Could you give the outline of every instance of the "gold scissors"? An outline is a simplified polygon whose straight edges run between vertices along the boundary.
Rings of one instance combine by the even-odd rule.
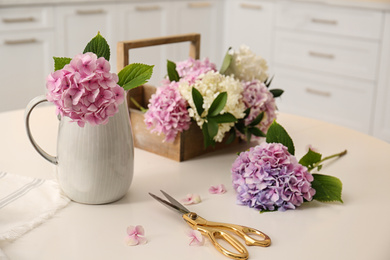
[[[232,232],[236,234],[244,240],[246,245],[251,246],[259,246],[266,247],[271,244],[271,240],[269,236],[258,230],[240,225],[221,223],[208,221],[195,213],[190,211],[180,203],[164,191],[161,191],[168,201],[165,200],[153,194],[149,193],[153,198],[172,209],[181,214],[183,218],[192,229],[200,231],[205,236],[210,239],[210,240],[216,249],[226,256],[235,259],[248,259],[249,255],[247,249],[236,238],[226,231]],[[224,240],[237,250],[238,253],[232,252],[225,248],[220,244],[218,243],[217,238]],[[255,234],[265,239],[262,240],[258,240],[248,235],[250,234]]]

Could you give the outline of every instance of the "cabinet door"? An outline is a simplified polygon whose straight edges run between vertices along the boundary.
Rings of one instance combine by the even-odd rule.
[[[213,62],[219,65],[221,64],[223,55],[226,51],[222,45],[222,31],[221,29],[223,25],[223,2],[218,0],[216,1],[210,0],[208,1],[187,1],[175,2],[175,17],[174,26],[178,34],[189,33],[197,33],[201,34],[201,40],[200,57],[203,58],[208,57]],[[176,49],[176,60],[183,60],[188,58],[189,50],[188,44],[182,43],[179,49]]]
[[[102,36],[106,39],[110,46],[111,50],[111,54],[110,63],[113,71],[116,71],[116,49],[115,22],[115,5],[88,4],[89,5],[57,6],[55,10],[56,15],[56,43],[57,47],[55,51],[55,56],[63,56],[72,58],[77,54],[82,53],[87,43],[100,32]]]
[[[242,1],[230,0],[226,2],[227,6],[226,25],[227,27],[225,28],[227,47],[237,48],[241,45],[244,44],[250,47],[253,52],[263,57],[269,62],[271,62],[272,58],[273,31],[274,25],[274,10],[275,8],[274,3],[263,1]]]
[[[12,32],[0,34],[0,65],[1,77],[0,100],[0,111],[4,111],[16,109],[21,109],[25,108],[28,102],[34,97],[45,93],[45,80],[47,76],[54,68],[52,56],[53,36],[53,32],[49,31],[41,32],[22,32],[18,33]]]
[[[272,84],[273,87],[280,88],[285,90],[282,97],[278,102],[278,107],[282,112],[296,114],[326,121],[348,127],[368,134],[371,130],[371,109],[373,103],[375,84],[371,81],[367,81],[350,78],[344,78],[300,70],[296,70],[279,66],[276,69],[276,75]]]
[[[132,4],[122,4],[118,5],[118,12],[120,15],[120,20],[118,28],[121,33],[120,37],[120,41],[126,41],[167,36],[169,33],[167,29],[168,27],[170,16],[170,3],[151,3],[144,4],[142,3]],[[150,65],[155,65],[153,74],[149,84],[157,85],[166,74],[167,46],[162,45],[160,46],[146,47],[135,49],[129,51],[129,63],[142,63]]]
[[[385,19],[385,25],[383,33],[383,37],[381,53],[381,60],[380,65],[378,87],[374,119],[374,135],[377,137],[390,142],[390,12],[387,12]]]

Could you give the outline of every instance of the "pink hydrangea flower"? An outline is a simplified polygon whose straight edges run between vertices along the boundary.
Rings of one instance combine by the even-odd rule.
[[[219,184],[221,185],[211,186],[209,189],[209,193],[214,194],[222,194],[226,192],[226,189],[224,185],[223,184]]]
[[[201,201],[201,199],[199,195],[197,194],[187,194],[186,198],[182,199],[181,201],[184,205],[188,205],[200,203]]]
[[[93,125],[106,124],[111,116],[118,112],[118,107],[124,100],[124,89],[117,84],[118,80],[118,76],[114,73],[110,73],[110,63],[102,57],[98,58],[94,53],[77,54],[69,64],[65,65],[63,69],[55,71],[48,76],[46,85],[47,89],[47,99],[56,105],[57,114],[71,118],[73,122],[77,122],[79,126],[83,127],[87,122]]]
[[[200,231],[196,230],[190,230],[188,233],[189,238],[190,236],[190,241],[189,245],[192,246],[202,246],[204,243],[204,238],[201,233]]]
[[[233,164],[231,169],[234,189],[237,193],[237,204],[246,205],[261,211],[266,210],[277,210],[284,211],[288,209],[294,209],[302,204],[304,200],[311,201],[316,191],[311,186],[314,177],[308,172],[307,168],[298,163],[297,159],[289,153],[287,147],[279,143],[263,143],[252,148],[248,151],[242,152],[237,158]]]
[[[184,61],[178,62],[176,64],[176,69],[178,73],[182,80],[188,81],[191,86],[196,80],[199,76],[205,74],[210,71],[217,71],[216,66],[215,64],[210,62],[208,58],[206,58],[202,61],[203,60],[196,60],[190,57],[189,59]]]
[[[148,109],[144,116],[144,121],[147,127],[152,129],[151,132],[156,132],[159,134],[163,133],[165,137],[164,141],[170,142],[174,141],[178,133],[189,129],[191,121],[191,119],[187,110],[188,103],[181,95],[178,89],[178,83],[174,82],[164,81],[164,85],[158,88],[157,92],[153,94],[149,102]]]
[[[127,245],[132,246],[141,244],[145,244],[147,241],[148,240],[144,237],[145,231],[144,233],[144,228],[140,225],[136,225],[138,226],[129,226],[127,229],[127,235],[125,239]]]
[[[276,105],[275,100],[272,94],[265,85],[265,84],[257,80],[252,80],[254,81],[243,82],[243,91],[242,95],[244,104],[246,109],[250,107],[250,113],[245,120],[245,125],[249,125],[260,113],[264,112],[264,116],[262,120],[257,127],[263,132],[266,133],[269,127],[276,118]],[[241,133],[237,131],[240,137],[244,139],[245,138]],[[256,138],[255,136],[252,137]]]

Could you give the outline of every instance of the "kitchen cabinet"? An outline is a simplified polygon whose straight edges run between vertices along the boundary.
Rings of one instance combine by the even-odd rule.
[[[52,69],[53,65],[52,57],[54,36],[53,27],[53,10],[49,7],[35,7],[33,8],[4,8],[0,9],[0,60],[1,82],[0,93],[1,100],[0,105],[0,111],[6,111],[16,109],[24,108],[33,97],[41,95],[45,92],[45,79]]]
[[[176,34],[195,33],[201,33],[201,39],[200,58],[202,59],[208,57],[210,61],[216,63],[219,69],[222,62],[224,52],[222,44],[222,39],[223,35],[222,31],[223,25],[223,2],[219,0],[211,0],[207,1],[179,1],[174,3],[175,7],[175,11],[173,25]],[[183,60],[188,58],[188,49],[189,51],[188,43],[182,43],[176,53],[176,60]]]
[[[135,40],[149,38],[159,37],[173,34],[171,27],[173,17],[172,14],[172,3],[164,2],[153,2],[151,3],[120,4],[117,9],[119,14],[118,29],[120,33],[118,40],[121,41]],[[153,74],[149,82],[149,83],[157,86],[166,74],[166,61],[168,58],[172,59],[168,53],[168,46],[161,45],[163,46],[154,46],[135,49],[129,51],[129,63],[142,63],[152,65],[154,65]]]
[[[82,53],[87,43],[100,32],[107,41],[111,48],[110,63],[113,71],[116,71],[116,54],[117,30],[115,30],[116,26],[116,9],[114,4],[97,4],[77,4],[55,7],[56,43],[55,56],[61,57],[62,56],[72,58],[77,54]]]
[[[123,4],[119,5],[118,12],[121,16],[119,24],[120,32],[122,32],[121,40],[132,40],[187,33],[201,33],[201,57],[209,57],[212,62],[221,62],[222,57],[221,42],[222,34],[221,30],[222,26],[222,2],[219,0],[211,0],[209,1],[182,1],[160,2],[143,3]],[[147,47],[139,49],[129,50],[130,63],[138,62],[155,65],[153,75],[149,83],[154,85],[158,85],[167,72],[166,66],[167,60],[178,61],[184,60],[188,58],[189,50],[189,43],[176,43],[178,44]]]
[[[265,58],[272,67],[273,55],[273,39],[275,11],[275,1],[271,1],[257,0],[253,1],[243,0],[228,0],[226,3],[226,11],[225,16],[226,26],[225,30],[226,34],[225,48],[232,47],[236,49],[240,47],[243,44],[247,45],[255,53]]]
[[[280,110],[289,113],[294,113],[331,122],[358,130],[367,133],[372,133],[374,112],[374,101],[377,85],[377,78],[382,32],[383,13],[380,11],[356,8],[347,8],[315,3],[283,1],[278,1],[276,11],[275,47],[274,51],[275,79],[272,86],[286,90],[281,101],[278,105]]]
[[[383,34],[383,40],[381,52],[381,58],[379,76],[379,80],[378,89],[376,97],[376,103],[374,117],[374,129],[373,134],[377,137],[390,142],[390,81],[390,12],[387,12],[385,18]]]

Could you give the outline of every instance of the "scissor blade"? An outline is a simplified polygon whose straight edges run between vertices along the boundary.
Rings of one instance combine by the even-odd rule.
[[[162,190],[160,190],[163,194],[169,201],[169,202],[187,213],[191,212],[186,208],[179,202],[168,194]]]
[[[151,196],[158,201],[169,208],[176,211],[177,212],[181,214],[186,214],[190,211],[186,211],[175,205],[165,200],[164,200],[157,196],[149,192],[150,197]]]

